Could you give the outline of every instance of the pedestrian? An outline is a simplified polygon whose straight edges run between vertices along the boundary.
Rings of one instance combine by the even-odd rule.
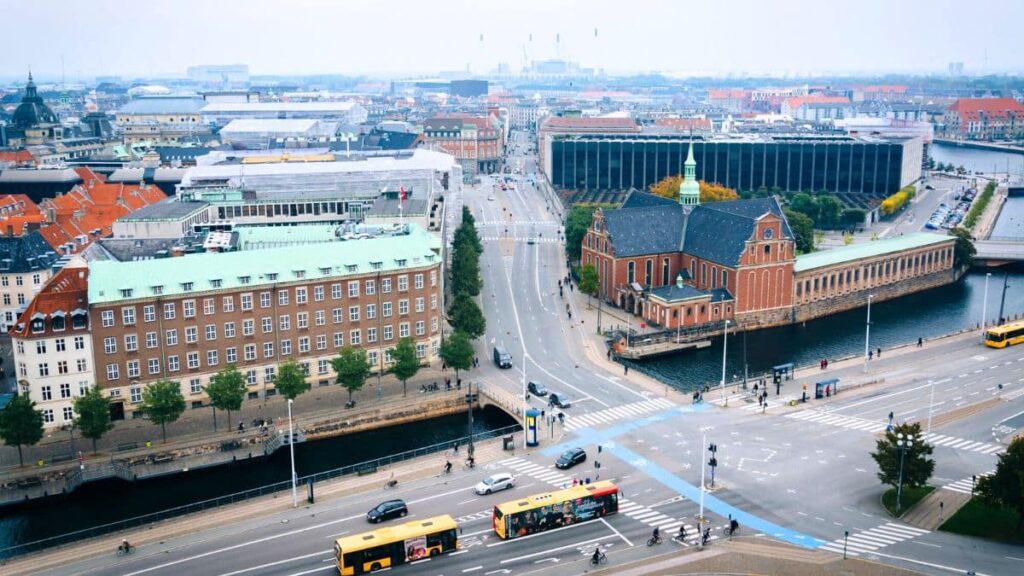
[[[917,347],[921,348],[923,345],[923,339],[920,337],[919,336],[917,343]]]
[[[877,348],[876,356],[879,360],[880,359],[882,351],[881,347]]]
[[[442,371],[446,371],[447,369],[446,362],[443,361],[441,367]]]
[[[874,352],[870,350],[869,349],[868,355],[868,359],[871,360],[872,360],[874,356]]]
[[[459,441],[455,441],[453,448],[453,453],[457,455],[459,452]]]
[[[610,348],[609,348],[607,352],[607,359],[610,360],[611,360],[611,358],[612,352]]]
[[[820,359],[819,364],[820,369],[823,370],[825,369],[825,361],[824,359]]]
[[[628,365],[625,365],[624,363],[624,375],[628,375],[628,369],[629,369]]]
[[[888,415],[888,419],[890,424],[892,424],[894,418],[894,414],[891,410]]]
[[[828,365],[828,361],[829,360],[825,359],[823,361],[823,368],[827,369]]]

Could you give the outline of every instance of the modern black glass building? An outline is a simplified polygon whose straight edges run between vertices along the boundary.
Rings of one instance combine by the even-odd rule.
[[[780,135],[758,135],[749,137],[697,138],[693,140],[698,179],[717,183],[742,191],[752,191],[762,187],[787,191],[828,191],[842,196],[882,198],[921,177],[922,143],[920,139],[899,139],[846,136]],[[690,140],[681,135],[643,134],[553,135],[543,153],[551,184],[556,188],[573,191],[643,189],[667,176],[682,174]]]

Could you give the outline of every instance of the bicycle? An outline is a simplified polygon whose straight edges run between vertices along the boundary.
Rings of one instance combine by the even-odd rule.
[[[659,537],[653,537],[653,536],[647,540],[647,546],[653,546],[662,542],[662,539]]]
[[[475,469],[475,460],[471,458],[471,459],[466,460],[463,466],[464,471],[465,470],[470,470]]]
[[[607,563],[607,558],[605,552],[599,551],[597,557],[591,556],[589,561],[591,566],[597,566],[601,564]]]
[[[136,550],[135,546],[130,545],[127,547],[122,546],[124,545],[119,545],[117,551],[117,556],[121,556],[134,554],[135,550]]]
[[[394,478],[394,477],[393,473],[385,483],[384,488],[387,489],[393,489],[397,486],[398,482],[398,480]]]

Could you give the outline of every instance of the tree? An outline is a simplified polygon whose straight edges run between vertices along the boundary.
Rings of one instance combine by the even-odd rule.
[[[812,219],[802,213],[796,212],[785,207],[784,214],[794,235],[797,249],[802,253],[808,253],[814,250],[814,223]]]
[[[612,207],[608,204],[601,205],[595,204],[579,203],[572,206],[566,215],[565,224],[565,238],[567,254],[572,261],[578,261],[581,257],[583,239],[591,226],[595,210],[599,207]]]
[[[710,183],[703,181],[699,181],[700,192],[699,199],[701,203],[708,203],[724,201],[730,201],[739,199],[739,196],[735,190],[716,183]]]
[[[144,389],[142,396],[142,409],[152,423],[161,425],[163,441],[166,444],[166,424],[176,421],[184,412],[186,404],[180,388],[180,383],[164,379],[154,382]]]
[[[1018,520],[1016,528],[1018,534],[1024,531],[1024,437],[1018,436],[1012,440],[1009,446],[1004,454],[999,455],[995,471],[990,475],[981,477],[976,483],[976,490],[982,501],[989,506],[1014,510],[1018,515]]]
[[[310,386],[306,380],[306,373],[302,366],[295,360],[288,360],[278,366],[277,372],[274,378],[274,385],[279,394],[289,400],[293,400],[302,393],[310,389]]]
[[[599,273],[594,264],[585,264],[580,270],[580,277],[579,286],[580,290],[588,295],[588,308],[590,305],[590,297],[597,295],[599,284]]]
[[[486,332],[486,320],[481,310],[472,297],[465,293],[460,293],[455,296],[448,310],[449,324],[456,330],[464,332],[472,339],[478,338]]]
[[[473,296],[479,295],[482,287],[482,281],[480,276],[479,257],[472,245],[470,240],[466,239],[455,244],[452,258],[451,275],[452,291],[454,295],[463,293]]]
[[[336,383],[348,390],[350,403],[352,399],[352,393],[362,388],[370,372],[371,367],[367,359],[367,354],[365,350],[348,347],[343,347],[338,355],[331,362],[336,374]]]
[[[956,238],[954,246],[954,266],[958,268],[972,266],[976,250],[970,232],[963,228],[958,227],[950,230],[948,233]]]
[[[203,388],[209,397],[216,416],[216,409],[226,410],[228,418],[228,429],[231,429],[231,412],[239,410],[245,397],[246,389],[245,376],[240,373],[233,364],[227,366],[211,377],[209,385]]]
[[[650,185],[648,190],[652,194],[678,201],[679,197],[679,190],[683,180],[683,176],[678,174],[667,176],[658,182]]]
[[[26,395],[17,395],[0,414],[0,436],[8,446],[16,446],[18,450],[20,466],[24,465],[23,460],[22,445],[32,446],[39,442],[43,435],[43,416],[41,411],[35,408],[35,403]]]
[[[793,195],[789,201],[789,209],[795,212],[801,213],[811,219],[812,223],[816,220],[818,215],[817,206],[812,196],[804,192],[798,192]]]
[[[79,429],[82,436],[91,440],[93,447],[93,453],[97,453],[97,441],[107,432],[114,428],[110,416],[110,402],[108,397],[104,396],[98,386],[92,386],[85,395],[73,399],[73,410],[75,414],[74,424]]]
[[[842,205],[840,201],[833,195],[827,193],[819,196],[814,200],[817,206],[818,218],[816,221],[821,228],[834,228],[839,224]]]
[[[857,208],[847,208],[842,210],[840,217],[840,224],[845,228],[855,228],[864,224],[867,214],[865,210]]]
[[[884,437],[876,441],[876,451],[870,454],[880,468],[877,476],[882,483],[896,487],[900,479],[901,455],[897,445],[897,434],[902,434],[904,438],[914,439],[902,460],[902,484],[909,488],[918,488],[925,485],[934,472],[935,461],[927,457],[933,453],[933,447],[920,439],[921,433],[921,424],[916,422],[911,424],[906,423],[894,426],[886,432]]]
[[[482,252],[482,244],[475,226],[463,224],[457,228],[453,237],[453,246],[467,244],[479,256]]]
[[[391,373],[403,383],[403,396],[407,395],[407,380],[415,376],[420,368],[420,361],[416,354],[415,343],[411,337],[405,337],[400,339],[394,348],[391,353],[392,359]]]
[[[461,370],[465,370],[471,368],[474,352],[469,337],[465,333],[456,330],[447,339],[440,349],[439,353],[447,366],[456,370],[457,380]]]

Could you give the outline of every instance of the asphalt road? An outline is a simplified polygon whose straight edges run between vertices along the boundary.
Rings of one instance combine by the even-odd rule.
[[[594,328],[569,319],[556,282],[566,274],[558,221],[538,190],[522,182],[503,192],[491,176],[462,194],[476,217],[485,248],[481,264],[488,332],[479,345],[478,356],[489,360],[491,342],[501,342],[513,356],[513,369],[502,371],[487,362],[480,379],[519,395],[526,380],[536,380],[573,399],[561,437],[529,456],[513,456],[477,471],[459,471],[367,495],[353,496],[140,548],[134,556],[88,558],[49,573],[123,574],[301,575],[333,572],[332,539],[370,529],[362,514],[383,499],[399,497],[408,502],[412,519],[447,513],[459,520],[462,548],[456,553],[398,568],[402,574],[581,574],[595,545],[606,549],[611,566],[671,553],[693,545],[700,505],[701,467],[707,442],[718,446],[714,488],[704,495],[705,512],[717,540],[730,515],[740,520],[742,535],[758,534],[841,554],[844,534],[849,531],[848,554],[935,574],[1008,574],[1024,572],[1024,553],[1017,547],[915,528],[887,517],[878,503],[882,490],[869,455],[892,410],[896,422],[926,418],[931,405],[936,415],[998,397],[989,410],[931,429],[937,464],[933,483],[942,487],[993,469],[1007,431],[1019,426],[1024,385],[1024,347],[993,351],[972,340],[951,341],[872,361],[868,375],[886,383],[859,390],[843,390],[833,399],[788,407],[785,400],[799,396],[804,381],[788,381],[765,414],[747,396],[735,395],[727,406],[679,404],[630,386],[620,378],[617,365],[591,362],[583,352],[583,331]],[[600,478],[617,481],[624,496],[619,515],[504,543],[490,530],[490,509],[498,502],[568,484],[574,477],[597,476],[593,460],[601,461]],[[515,473],[518,485],[509,493],[477,496],[470,487],[492,470]],[[556,455],[571,445],[586,448],[590,459],[567,474],[551,467]],[[648,548],[645,543],[655,525],[668,537],[682,526],[689,537]],[[864,378],[860,365],[828,373],[848,383]]]

